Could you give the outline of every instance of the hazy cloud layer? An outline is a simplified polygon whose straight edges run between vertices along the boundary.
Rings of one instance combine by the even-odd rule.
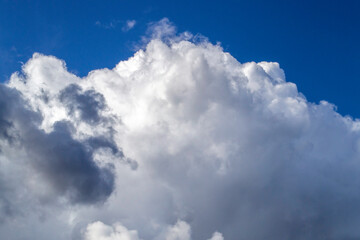
[[[22,72],[13,74],[9,83],[0,87],[0,211],[1,217],[0,236],[9,239],[51,239],[116,240],[220,240],[241,239],[252,240],[307,239],[360,239],[358,224],[360,220],[360,121],[337,114],[333,105],[324,101],[317,104],[308,102],[294,84],[285,80],[285,75],[277,62],[240,63],[220,47],[186,33],[178,35],[174,26],[166,19],[151,26],[146,48],[137,52],[130,59],[120,62],[115,68],[95,70],[82,79],[67,71],[65,63],[55,57],[36,54],[23,66]]]

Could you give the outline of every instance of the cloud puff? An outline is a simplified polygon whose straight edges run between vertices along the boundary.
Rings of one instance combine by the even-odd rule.
[[[98,147],[111,148],[116,151],[110,141],[97,138],[82,141],[74,139],[71,134],[71,124],[65,121],[58,121],[54,123],[52,132],[47,133],[37,127],[42,117],[36,112],[26,109],[27,105],[20,96],[18,92],[5,86],[1,86],[1,93],[0,104],[2,108],[0,115],[2,138],[2,149],[3,157],[7,157],[6,154],[14,154],[7,160],[16,162],[13,164],[22,164],[30,166],[34,174],[40,174],[44,179],[52,188],[52,196],[56,193],[62,195],[67,196],[71,202],[95,202],[107,197],[112,191],[113,187],[113,175],[110,168],[101,168],[96,165],[92,157],[93,153]],[[102,141],[102,145],[95,145],[90,143]]]
[[[44,222],[51,226],[51,230],[61,232],[57,239],[76,239],[84,238],[123,239],[230,239],[356,239],[360,237],[357,223],[360,219],[360,176],[360,124],[358,120],[339,115],[332,104],[323,101],[318,104],[308,102],[293,83],[286,81],[284,71],[274,62],[240,63],[218,45],[196,40],[190,34],[177,34],[174,26],[165,19],[151,26],[149,44],[128,60],[119,62],[113,69],[92,70],[85,78],[80,78],[67,71],[65,63],[55,57],[36,54],[23,66],[22,73],[14,74],[6,85],[1,87],[0,107],[0,186],[3,190],[0,198],[2,215],[14,220],[4,221],[0,226],[1,235],[9,237],[47,239],[49,229],[41,227]],[[61,203],[53,207],[46,208],[38,202]],[[112,226],[103,224],[122,222]],[[24,214],[15,214],[19,208]]]
[[[125,32],[130,30],[135,27],[136,24],[136,20],[127,20],[125,24],[122,28],[123,31]]]
[[[221,233],[217,232],[215,232],[211,238],[208,240],[224,240],[223,235]]]
[[[123,226],[119,223],[117,223],[112,226],[105,225],[104,223],[98,221],[88,225],[85,232],[84,237],[85,240],[141,240],[139,239],[137,231],[133,230],[129,230],[125,227]]]
[[[129,230],[120,223],[116,223],[111,226],[109,226],[99,221],[92,223],[87,225],[85,232],[83,234],[83,239],[86,240],[140,240],[137,230]],[[189,224],[183,221],[179,220],[176,224],[172,226],[168,226],[166,230],[155,238],[161,240],[191,240],[191,228]],[[209,240],[223,240],[222,234],[216,231]]]
[[[167,240],[190,240],[191,238],[191,230],[190,225],[183,221],[178,221],[174,226],[170,227],[169,228],[166,233],[165,238]]]

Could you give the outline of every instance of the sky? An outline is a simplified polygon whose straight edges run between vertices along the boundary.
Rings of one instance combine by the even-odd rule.
[[[305,240],[345,240],[360,239],[360,122],[357,118],[357,81],[356,66],[359,60],[358,5],[356,1],[297,2],[271,1],[180,2],[176,4],[167,2],[86,1],[73,3],[65,1],[2,1],[0,9],[0,71],[3,79],[0,85],[0,239],[75,240]]]
[[[354,0],[336,1],[332,0],[302,1],[284,1],[280,0],[270,1],[183,1],[179,2],[163,1],[127,1],[123,0],[95,1],[0,1],[0,73],[1,81],[7,80],[13,72],[18,71],[34,52],[53,55],[65,60],[69,69],[84,77],[93,69],[114,67],[116,63],[131,56],[137,48],[134,47],[144,33],[149,22],[157,21],[165,17],[174,22],[180,31],[188,31],[206,36],[213,43],[220,42],[225,49],[241,62],[256,61],[272,61],[279,62],[282,68],[286,69],[288,79],[297,84],[301,92],[312,102],[326,100],[335,104],[342,115],[360,116],[357,104],[360,99],[359,91],[360,87],[357,69],[360,57],[360,32],[359,1]],[[135,20],[136,24],[131,31],[123,31],[127,20]]]

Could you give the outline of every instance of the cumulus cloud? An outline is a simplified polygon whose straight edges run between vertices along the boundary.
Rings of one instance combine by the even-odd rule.
[[[109,140],[103,140],[103,145],[88,144],[101,140],[96,138],[86,141],[82,141],[74,139],[71,134],[71,124],[65,121],[58,121],[54,123],[52,132],[47,133],[37,127],[42,117],[36,112],[27,109],[26,104],[20,97],[19,93],[5,86],[1,86],[1,93],[0,104],[2,107],[0,117],[2,137],[2,151],[4,158],[8,154],[12,156],[7,161],[14,161],[14,164],[23,164],[31,167],[34,175],[40,174],[42,178],[38,181],[46,181],[52,189],[51,194],[64,196],[66,195],[71,202],[95,202],[107,197],[112,191],[114,179],[110,168],[98,167],[95,163],[92,156],[94,151],[99,147],[110,148],[117,152]],[[27,176],[31,179],[35,176]],[[40,182],[35,184],[44,184]]]
[[[202,38],[200,39],[206,40],[205,38],[199,37],[201,35],[197,35],[195,38],[190,32],[185,32],[178,34],[177,35],[177,30],[176,26],[172,24],[168,18],[164,18],[159,21],[155,22],[150,22],[148,25],[147,33],[146,35],[142,37],[142,41],[147,44],[152,40],[160,40],[165,43],[170,44],[176,42],[178,42],[184,40],[196,40],[196,38]]]
[[[29,238],[48,239],[49,233],[60,232],[54,239],[163,239],[167,240],[238,239],[358,239],[360,235],[357,224],[360,219],[360,161],[360,124],[358,120],[338,115],[333,104],[323,101],[318,104],[307,101],[294,84],[286,80],[284,71],[274,62],[240,63],[218,45],[214,45],[205,40],[195,40],[191,34],[176,34],[176,28],[166,19],[150,26],[148,44],[127,60],[119,62],[113,69],[94,70],[81,79],[68,71],[65,63],[55,57],[36,54],[23,66],[22,72],[13,74],[10,81],[0,87],[0,209],[1,217],[0,232],[9,239]]]

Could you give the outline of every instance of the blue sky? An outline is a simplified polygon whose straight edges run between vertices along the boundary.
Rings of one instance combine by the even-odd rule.
[[[21,63],[27,61],[34,52],[53,55],[65,60],[69,69],[82,77],[94,69],[107,67],[112,68],[118,62],[127,58],[133,54],[135,45],[145,33],[149,22],[156,21],[166,17],[176,25],[179,31],[189,31],[195,34],[199,33],[209,38],[211,42],[221,42],[223,47],[241,62],[256,61],[277,61],[285,71],[288,81],[294,82],[309,101],[317,102],[324,99],[337,105],[340,113],[360,117],[359,101],[360,77],[358,70],[360,55],[360,1],[352,1],[208,1],[127,1],[123,0],[93,1],[9,1],[1,0],[0,7],[0,73],[1,81],[8,79],[11,74],[21,68]],[[122,29],[127,20],[136,20],[136,26],[127,32]]]

